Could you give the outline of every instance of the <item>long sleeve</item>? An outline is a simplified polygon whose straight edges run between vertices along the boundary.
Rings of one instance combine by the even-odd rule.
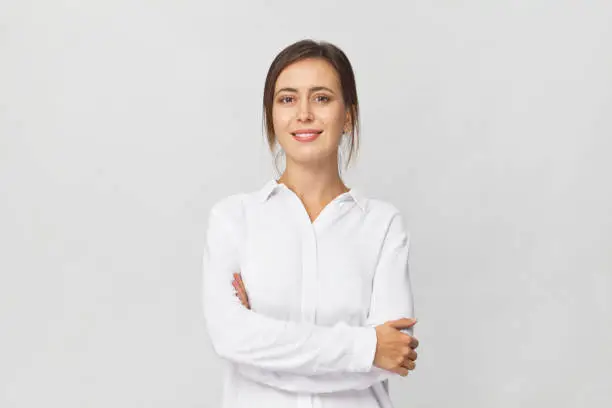
[[[401,216],[398,212],[391,220],[381,250],[376,270],[374,275],[370,309],[366,325],[370,327],[374,327],[387,321],[407,317],[414,317],[413,299],[409,273],[409,243],[408,234]],[[320,393],[364,389],[398,375],[374,366],[369,372],[355,373],[334,373],[311,376],[281,373],[241,364],[237,367],[241,374],[255,381],[286,391]],[[412,335],[412,329],[407,329],[403,331]]]
[[[387,321],[403,318],[414,318],[414,307],[412,287],[410,279],[409,256],[410,238],[401,213],[396,212],[389,225],[374,277],[370,310],[367,321],[367,325],[374,326],[385,323]],[[413,335],[413,328],[401,330],[409,335]]]
[[[232,217],[220,202],[210,212],[203,259],[203,307],[207,331],[213,347],[218,355],[233,362],[272,371],[304,375],[310,375],[330,373],[365,372],[371,370],[377,342],[375,329],[369,327],[352,327],[346,324],[339,324],[332,327],[323,327],[312,324],[283,321],[261,315],[243,307],[232,291],[232,273],[239,271],[239,230],[234,221],[236,217]]]

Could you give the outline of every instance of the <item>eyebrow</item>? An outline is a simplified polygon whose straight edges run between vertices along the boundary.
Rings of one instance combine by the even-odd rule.
[[[316,86],[309,89],[310,93],[319,91],[324,90],[328,91],[333,94],[335,94],[335,92],[329,88],[322,86]],[[284,91],[297,93],[299,91],[295,88],[287,87],[285,87],[280,89],[275,93],[275,97],[279,93]]]

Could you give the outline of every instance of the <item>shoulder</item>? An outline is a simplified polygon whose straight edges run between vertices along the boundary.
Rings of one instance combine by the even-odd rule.
[[[243,212],[243,208],[247,193],[236,193],[228,196],[223,197],[214,202],[212,206],[210,211],[211,215],[222,217],[234,217],[238,215]]]
[[[396,217],[401,217],[401,212],[399,208],[392,202],[376,198],[367,198],[368,204],[367,208],[368,210],[368,215],[377,219],[385,219],[389,221]]]
[[[259,190],[255,191],[247,192],[237,192],[223,197],[213,202],[210,212],[210,217],[214,217],[233,224],[238,223],[244,220],[245,214],[250,206],[256,205],[258,201]]]
[[[408,226],[400,208],[395,204],[389,201],[373,198],[368,198],[368,214],[374,223],[383,227],[384,229],[384,235],[388,237],[397,237],[402,241],[407,241],[410,234]]]

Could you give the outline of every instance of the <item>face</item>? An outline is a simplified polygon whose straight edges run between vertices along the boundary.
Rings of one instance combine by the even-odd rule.
[[[338,146],[343,132],[350,130],[350,117],[343,101],[341,85],[336,70],[327,61],[320,59],[305,59],[287,66],[280,74],[276,82],[273,101],[272,118],[275,134],[279,143],[284,150],[288,160],[305,164],[337,159]]]

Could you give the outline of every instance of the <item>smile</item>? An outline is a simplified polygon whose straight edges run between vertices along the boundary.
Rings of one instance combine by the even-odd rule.
[[[310,130],[306,131],[300,131],[291,133],[295,139],[301,142],[309,142],[314,140],[318,138],[322,131],[316,130]]]

